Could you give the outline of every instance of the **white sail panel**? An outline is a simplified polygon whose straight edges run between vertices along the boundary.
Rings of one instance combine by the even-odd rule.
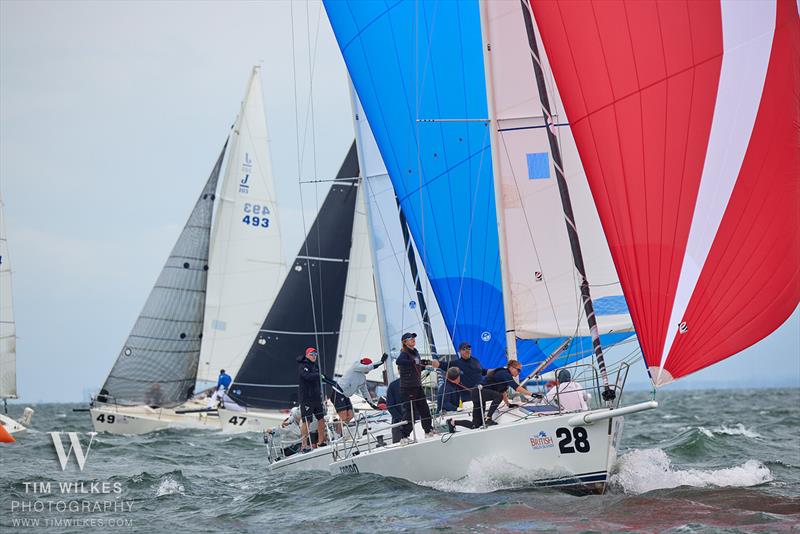
[[[11,272],[4,214],[4,205],[0,198],[0,398],[16,398],[17,394],[16,381],[16,334],[13,310]]]
[[[600,334],[632,330],[632,323],[571,131],[546,60],[543,65],[553,116],[550,121],[545,118],[540,101],[527,34],[520,4],[512,2],[487,2],[488,18],[488,38],[492,52],[490,77],[494,95],[494,108],[498,131],[498,155],[502,195],[498,200],[501,204],[505,230],[514,327],[519,338],[530,338],[590,335],[580,297],[580,276],[575,268],[555,173],[553,154],[548,139],[547,128],[553,128],[558,138],[564,175],[568,185]]]
[[[233,128],[225,173],[220,191],[212,238],[203,341],[197,380],[216,381],[221,367],[232,375],[236,374],[285,278],[286,270],[271,163],[259,68],[254,67],[239,115]]]
[[[368,356],[376,363],[382,353],[379,322],[372,263],[369,232],[363,188],[359,186],[356,201],[352,238],[338,347],[335,374],[342,375],[354,362]],[[369,373],[368,378],[375,381],[383,381],[383,368],[378,368]]]
[[[417,348],[424,353],[431,352],[422,317],[422,309],[409,263],[409,257],[401,226],[399,209],[394,190],[368,122],[357,98],[353,92],[354,105],[356,113],[356,137],[359,153],[361,173],[373,250],[373,262],[379,314],[381,324],[383,351],[395,356],[399,353],[401,336],[405,331],[418,333]],[[414,258],[418,267],[420,288],[425,300],[430,321],[433,339],[438,353],[453,353],[454,349],[441,313],[414,244],[410,241]]]

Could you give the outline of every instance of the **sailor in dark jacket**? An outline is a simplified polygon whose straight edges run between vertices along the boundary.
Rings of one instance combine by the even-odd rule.
[[[419,414],[426,437],[433,437],[433,432],[430,412],[421,382],[421,372],[426,366],[431,365],[438,368],[438,361],[422,360],[415,347],[416,341],[416,333],[404,333],[401,338],[402,348],[396,362],[400,375],[400,386],[403,415],[403,419],[408,423],[403,429],[403,433],[406,438],[413,432],[412,405],[415,415]]]
[[[392,418],[391,420],[392,424],[398,423],[403,421],[403,414],[400,387],[400,380],[397,379],[390,383],[387,389],[386,398],[387,409],[390,413]],[[397,443],[402,439],[404,427],[392,427],[392,442]]]
[[[302,441],[304,450],[309,449],[309,424],[313,418],[317,418],[317,431],[318,441],[316,446],[322,446],[326,445],[326,439],[323,400],[320,381],[329,381],[320,373],[317,361],[318,353],[315,348],[308,347],[303,355],[298,357],[299,393],[299,401],[301,409],[302,424],[301,429]]]
[[[455,367],[461,370],[461,385],[465,386],[460,391],[460,399],[465,402],[471,399],[471,390],[481,384],[484,376],[487,374],[487,369],[483,368],[481,362],[471,352],[471,345],[467,342],[461,342],[458,347],[459,357],[450,361],[440,361],[440,369],[449,369]]]
[[[502,401],[509,405],[507,393],[509,387],[520,393],[532,396],[531,392],[516,382],[515,378],[519,376],[522,366],[518,360],[510,360],[506,367],[495,369],[487,373],[483,388],[473,390],[472,396],[473,404],[473,424],[476,428],[483,425],[482,413],[486,402],[491,402],[490,408],[485,414],[485,425],[491,425],[498,424],[491,419]]]
[[[463,375],[460,369],[456,367],[452,367],[446,372],[445,381],[439,389],[438,396],[438,406],[441,412],[453,412],[458,410],[462,391],[469,391],[461,383]],[[473,422],[465,420],[456,420],[453,418],[448,418],[447,423],[450,433],[455,432],[455,426],[461,426],[470,429],[474,428]]]

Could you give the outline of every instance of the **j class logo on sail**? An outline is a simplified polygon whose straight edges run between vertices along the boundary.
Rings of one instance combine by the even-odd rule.
[[[250,226],[260,228],[269,228],[269,219],[267,216],[270,212],[269,208],[265,205],[254,204],[250,203],[245,203],[243,207],[243,214],[242,223]]]
[[[245,194],[249,193],[249,181],[250,175],[252,171],[252,160],[250,157],[248,152],[245,152],[243,161],[241,169],[244,175],[241,180],[239,186],[239,192]]]
[[[533,449],[536,450],[554,447],[554,441],[552,437],[548,435],[545,431],[541,431],[535,436],[530,438],[530,443]]]

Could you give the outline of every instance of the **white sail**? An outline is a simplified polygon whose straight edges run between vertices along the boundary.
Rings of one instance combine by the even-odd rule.
[[[16,377],[16,332],[13,312],[11,270],[9,258],[4,213],[4,206],[0,197],[0,398],[17,398]]]
[[[355,93],[351,90],[354,103],[357,142],[363,191],[367,208],[367,214],[373,250],[373,260],[383,351],[392,354],[398,354],[400,347],[400,338],[405,331],[418,333],[417,345],[421,352],[427,353],[431,350],[425,331],[419,297],[409,263],[409,259],[401,225],[399,209],[392,184],[366,117]],[[413,242],[409,241],[418,269],[419,282],[430,319],[432,334],[438,353],[454,353],[452,343],[434,295]]]
[[[357,194],[350,255],[337,354],[335,374],[342,375],[354,362],[369,356],[375,363],[382,353],[381,338],[373,272],[369,233],[363,187],[359,187]],[[382,381],[382,368],[378,368],[368,375],[369,380]]]
[[[220,368],[235,376],[285,278],[286,264],[283,252],[275,191],[271,166],[267,128],[263,104],[259,67],[254,67],[240,111],[231,135],[226,169],[220,191],[212,236],[203,341],[197,380],[216,381]]]
[[[487,77],[492,85],[494,114],[497,122],[497,159],[495,163],[500,175],[499,213],[505,231],[513,324],[518,338],[530,338],[590,335],[580,296],[580,276],[576,270],[565,223],[552,152],[548,139],[548,128],[552,129],[557,136],[581,247],[593,298],[599,333],[632,331],[632,323],[572,133],[543,51],[543,70],[548,79],[547,90],[553,115],[549,122],[544,116],[534,73],[525,25],[518,2],[485,2],[488,13],[488,39],[491,43],[492,57],[491,68]]]

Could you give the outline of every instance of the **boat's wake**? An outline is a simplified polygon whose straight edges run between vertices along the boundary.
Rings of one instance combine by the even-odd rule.
[[[635,449],[623,455],[619,458],[615,472],[611,478],[611,485],[627,493],[639,494],[655,490],[682,486],[705,487],[744,487],[757,485],[773,480],[773,475],[763,463],[755,460],[750,460],[736,467],[717,469],[690,469],[682,470],[673,468],[670,460],[664,450],[657,449]]]
[[[456,481],[444,480],[425,482],[419,484],[445,492],[464,493],[482,493],[519,488],[528,488],[532,486],[532,480],[544,478],[554,478],[569,475],[565,472],[547,471],[527,471],[499,456],[475,458],[471,461],[466,476]]]

